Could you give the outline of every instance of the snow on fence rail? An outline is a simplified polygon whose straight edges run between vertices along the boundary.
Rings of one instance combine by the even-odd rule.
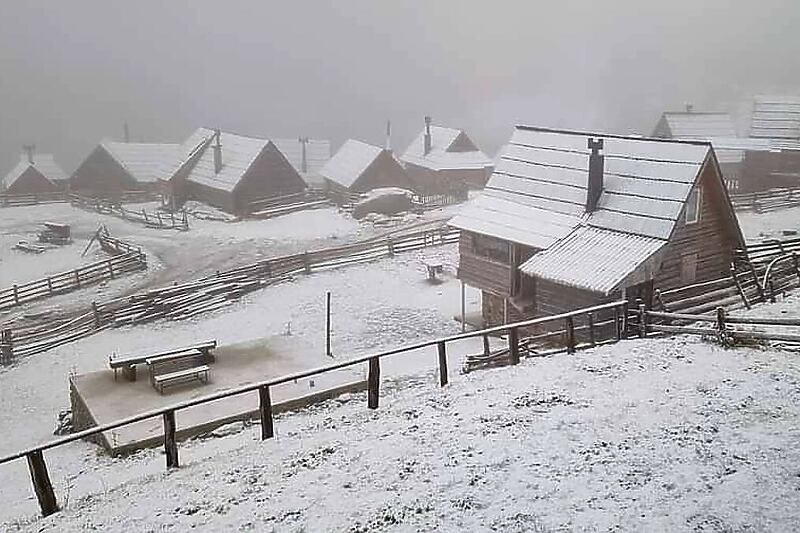
[[[0,289],[0,310],[11,308],[33,301],[73,291],[126,273],[143,269],[147,267],[145,255],[140,251],[130,250],[108,259],[92,263],[78,268],[24,284],[15,284],[11,287]]]
[[[740,210],[751,210],[758,213],[793,207],[800,205],[800,187],[794,188],[775,188],[753,193],[732,194],[730,197],[734,208]]]
[[[139,223],[151,228],[164,229],[174,229],[186,231],[189,227],[187,214],[185,210],[176,213],[172,211],[162,213],[158,210],[150,212],[144,209],[134,210],[125,208],[119,202],[96,198],[72,195],[72,205],[80,208],[114,216],[129,221]]]
[[[270,197],[254,200],[247,205],[245,215],[250,218],[266,219],[284,215],[299,211],[311,209],[316,209],[332,205],[331,201],[322,191],[312,189],[298,193]]]
[[[78,315],[15,329],[3,328],[9,335],[7,345],[8,358],[37,354],[93,334],[105,328],[144,323],[157,319],[184,319],[223,308],[245,294],[287,279],[294,275],[371,261],[427,247],[458,243],[459,231],[442,228],[438,230],[423,230],[399,237],[369,240],[358,243],[264,260],[178,285],[164,287],[129,296],[92,304],[92,308]],[[100,239],[107,247],[116,242],[123,252],[128,244],[105,235]]]
[[[0,207],[9,207],[24,206],[55,203],[71,203],[76,195],[68,191],[53,192],[26,194],[0,194]],[[81,191],[80,195],[85,198],[101,198],[113,201],[117,203],[135,203],[155,200],[158,199],[158,195],[149,191],[134,191],[103,192]]]
[[[367,408],[378,409],[380,401],[380,363],[383,358],[398,355],[425,348],[436,347],[435,357],[438,361],[438,384],[443,387],[448,384],[450,375],[447,359],[447,344],[465,339],[506,333],[508,345],[508,364],[515,365],[520,362],[520,332],[545,328],[554,323],[563,324],[568,333],[563,344],[557,351],[573,352],[585,346],[577,343],[573,333],[576,316],[588,316],[602,312],[613,312],[616,321],[615,334],[608,342],[616,342],[625,337],[625,322],[629,311],[626,299],[605,304],[561,314],[491,327],[486,329],[429,340],[343,361],[333,364],[244,385],[117,420],[59,438],[0,458],[0,465],[25,457],[27,461],[32,481],[42,515],[46,516],[58,512],[59,506],[48,474],[43,452],[60,446],[142,421],[158,417],[162,418],[167,469],[179,467],[177,439],[176,411],[255,391],[259,391],[259,413],[262,441],[274,437],[273,405],[271,399],[271,387],[363,364],[368,364],[367,390]]]

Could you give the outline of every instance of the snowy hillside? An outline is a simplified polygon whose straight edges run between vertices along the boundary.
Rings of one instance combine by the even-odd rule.
[[[107,531],[208,529],[275,531],[472,531],[623,530],[722,531],[785,530],[800,522],[800,450],[797,446],[800,408],[800,363],[788,352],[748,349],[726,350],[694,338],[677,337],[644,341],[633,340],[576,354],[525,360],[522,365],[456,376],[449,387],[440,390],[431,373],[385,389],[379,411],[367,411],[363,394],[331,401],[301,413],[276,418],[277,439],[260,443],[257,426],[181,446],[181,469],[163,473],[163,457],[155,450],[124,460],[96,459],[93,467],[77,476],[93,478],[98,487],[93,497],[68,501],[64,513],[7,526],[12,530],[62,531],[86,528]],[[122,469],[130,480],[116,483]]]

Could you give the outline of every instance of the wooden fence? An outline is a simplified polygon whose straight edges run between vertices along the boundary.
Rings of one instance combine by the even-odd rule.
[[[104,214],[111,215],[129,221],[142,224],[150,228],[165,229],[175,229],[185,231],[189,229],[188,217],[185,210],[177,212],[169,211],[162,212],[157,210],[149,212],[145,209],[133,210],[125,208],[122,204],[116,202],[98,198],[94,198],[72,195],[72,202],[74,206]]]
[[[78,440],[90,438],[96,435],[145,420],[160,417],[163,423],[165,456],[167,469],[177,468],[179,464],[177,441],[176,411],[255,391],[259,391],[259,408],[262,441],[275,436],[271,394],[272,387],[302,379],[310,378],[345,368],[368,364],[368,377],[367,408],[378,409],[380,401],[380,368],[382,359],[425,348],[437,348],[430,353],[438,362],[437,383],[443,387],[448,384],[450,377],[447,358],[447,345],[460,340],[506,333],[508,345],[508,364],[515,365],[520,362],[521,332],[528,329],[548,328],[552,324],[562,324],[567,334],[565,342],[557,351],[573,352],[591,345],[578,343],[574,335],[568,334],[573,330],[576,317],[611,311],[618,321],[613,329],[619,333],[624,334],[625,328],[623,323],[627,314],[627,301],[623,300],[567,313],[534,319],[407,345],[321,367],[244,385],[131,416],[65,436],[0,458],[0,465],[23,458],[27,460],[34,489],[43,515],[47,516],[60,510],[47,470],[43,452]],[[616,335],[606,340],[596,339],[594,344],[602,342],[617,342],[623,335]]]
[[[757,213],[766,212],[793,207],[800,205],[800,187],[795,188],[775,188],[753,193],[732,194],[730,197],[734,208],[738,210],[751,210]]]
[[[122,251],[109,259],[95,262],[70,271],[60,273],[27,283],[14,285],[4,289],[0,289],[0,310],[11,308],[30,302],[66,293],[113,278],[131,272],[147,268],[146,257],[140,250],[130,249],[126,251]]]
[[[322,191],[314,189],[310,189],[299,193],[269,197],[252,201],[247,205],[245,216],[252,218],[266,219],[284,215],[299,211],[320,208],[332,205],[331,201]]]
[[[12,357],[33,355],[93,334],[105,328],[144,323],[157,319],[184,319],[225,307],[245,294],[287,279],[293,275],[302,274],[385,258],[395,254],[458,242],[459,231],[442,228],[438,230],[425,230],[391,238],[373,239],[353,244],[268,259],[181,284],[164,287],[129,296],[92,304],[91,308],[79,314],[48,320],[47,324],[38,324],[12,329],[7,326],[0,328],[8,331],[13,340],[10,349]],[[105,236],[102,241],[107,247],[114,243],[124,252],[127,243]]]
[[[71,203],[76,195],[74,192],[66,191],[58,191],[56,192],[30,194],[0,194],[0,207],[10,207],[57,203]],[[80,191],[79,195],[84,198],[99,198],[118,203],[135,203],[158,200],[159,196],[155,193],[150,191],[126,191],[106,192]]]

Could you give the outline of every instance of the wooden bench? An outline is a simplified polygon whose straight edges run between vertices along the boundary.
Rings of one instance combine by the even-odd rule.
[[[153,385],[160,394],[164,394],[164,389],[170,386],[191,382],[196,380],[202,383],[208,383],[208,378],[209,368],[206,364],[162,374],[157,375],[153,377]]]
[[[125,378],[129,381],[136,381],[136,365],[146,363],[148,359],[155,359],[161,357],[175,355],[190,351],[193,351],[193,355],[202,354],[202,362],[207,364],[214,361],[214,354],[210,351],[215,348],[217,344],[216,340],[210,340],[191,345],[178,347],[152,354],[138,355],[109,356],[109,367],[114,370],[114,379],[117,380],[117,371],[121,370]]]
[[[438,262],[434,263],[426,263],[425,265],[427,270],[428,280],[431,281],[436,281],[436,276],[443,273],[443,264]]]

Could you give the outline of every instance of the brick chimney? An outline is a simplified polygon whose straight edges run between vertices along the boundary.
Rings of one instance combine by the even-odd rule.
[[[432,145],[432,141],[430,128],[431,124],[431,116],[425,116],[425,124],[424,147],[424,155],[428,155],[430,153]]]
[[[221,170],[223,165],[222,160],[222,147],[220,137],[221,137],[221,133],[219,129],[214,130],[215,143],[213,147],[214,167],[215,174],[219,174]]]
[[[603,139],[588,138],[588,148],[592,150],[589,159],[589,168],[586,207],[586,212],[590,213],[596,210],[597,206],[603,187],[604,161],[604,157],[600,152],[603,148],[604,143]]]

